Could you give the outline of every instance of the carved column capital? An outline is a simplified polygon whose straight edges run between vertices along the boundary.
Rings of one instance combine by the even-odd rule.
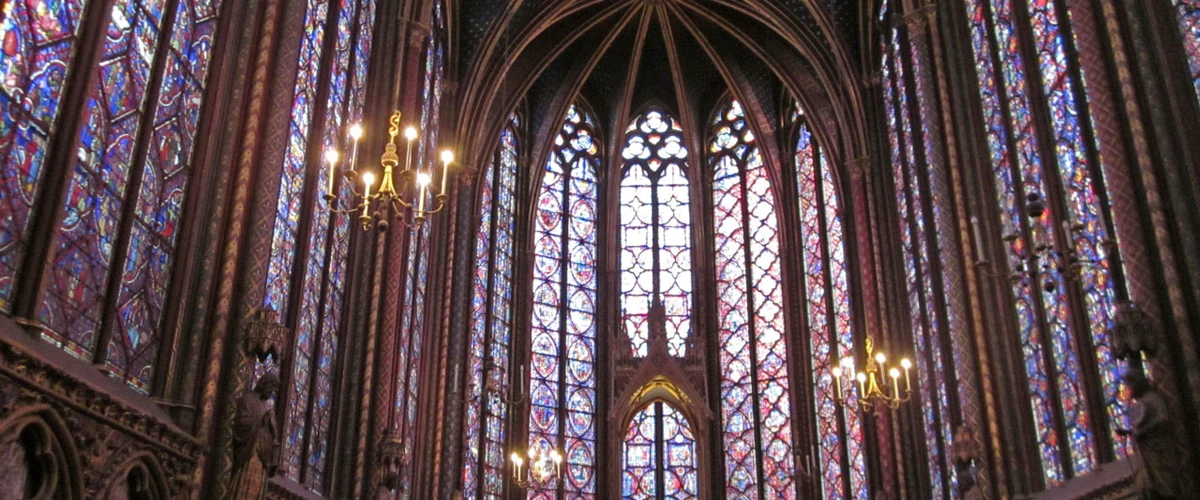
[[[929,2],[905,14],[903,19],[910,33],[919,34],[924,34],[930,25],[936,21],[937,10],[935,2]]]
[[[860,180],[870,173],[871,167],[870,156],[863,156],[846,161],[845,165],[852,178],[856,181]]]
[[[422,24],[413,22],[407,22],[408,28],[408,43],[410,47],[416,50],[420,50],[428,39],[430,34],[429,27]]]

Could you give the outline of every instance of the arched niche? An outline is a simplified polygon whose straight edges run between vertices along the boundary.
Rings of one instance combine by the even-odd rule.
[[[19,410],[0,423],[0,479],[0,499],[35,499],[40,500],[81,498],[83,490],[77,451],[64,422],[52,408],[40,405]]]
[[[106,489],[105,498],[109,500],[164,500],[170,498],[170,494],[166,484],[164,472],[155,458],[148,454],[139,454],[127,460],[118,470],[123,471],[114,477]]]
[[[698,498],[710,498],[713,484],[709,461],[711,451],[706,438],[712,415],[694,389],[680,378],[659,374],[642,378],[642,384],[630,384],[637,389],[628,390],[610,415],[610,429],[614,430],[610,445],[610,456],[614,458],[609,481],[615,492],[623,492],[626,464],[626,450],[627,438],[636,431],[631,425],[640,417],[649,417],[658,421],[653,424],[656,439],[660,438],[669,440],[685,430],[671,430],[672,424],[663,419],[677,419],[676,425],[683,427],[690,434]],[[659,365],[659,369],[668,372],[676,371],[673,364]],[[662,460],[654,465],[670,466],[664,455]],[[661,454],[666,452],[667,446],[663,445],[656,451]],[[648,428],[640,436],[647,437]]]

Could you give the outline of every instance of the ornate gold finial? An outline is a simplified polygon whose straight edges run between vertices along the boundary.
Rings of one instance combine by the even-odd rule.
[[[402,116],[401,111],[395,110],[391,116],[390,120],[389,135],[389,141],[393,143],[395,138],[400,134],[400,124]]]
[[[386,169],[398,165],[399,159],[395,142],[396,137],[400,134],[400,124],[402,113],[398,110],[393,112],[389,121],[390,125],[388,130],[389,136],[389,141],[381,158],[381,162]],[[385,183],[389,180],[386,178]]]

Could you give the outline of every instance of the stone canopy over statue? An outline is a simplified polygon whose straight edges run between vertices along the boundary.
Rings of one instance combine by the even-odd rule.
[[[273,407],[268,401],[277,393],[280,383],[277,373],[269,372],[261,377],[255,385],[253,391],[245,393],[237,399],[237,411],[234,424],[233,461],[233,478],[231,483],[229,500],[260,500],[263,496],[268,479],[276,474],[279,465],[280,445],[275,427],[275,416]]]

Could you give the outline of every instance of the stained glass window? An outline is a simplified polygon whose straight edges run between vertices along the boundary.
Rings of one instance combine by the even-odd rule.
[[[37,311],[47,339],[79,357],[103,365],[109,372],[139,390],[149,393],[159,344],[159,333],[178,223],[191,166],[192,146],[200,111],[220,2],[212,0],[118,0],[106,12],[103,21],[88,29],[103,30],[105,36],[94,66],[77,65],[75,42],[82,37],[80,20],[87,2],[78,1],[6,2],[0,22],[4,53],[0,60],[0,243],[0,311],[10,312],[16,270],[24,267],[25,246],[33,230],[28,224],[50,148],[71,149],[70,165],[52,166],[69,170],[65,185],[45,188],[52,196],[65,189],[63,214],[56,227],[39,229],[54,234],[47,286]],[[86,96],[80,108],[65,109],[60,106],[68,74],[84,72],[83,86],[74,90]],[[55,124],[64,119],[81,122],[77,137],[55,136]],[[135,157],[137,147],[144,147],[145,156]],[[162,18],[173,7],[174,18]]]
[[[635,119],[626,130],[626,140],[622,155],[624,161],[620,191],[621,201],[621,291],[622,327],[630,340],[636,357],[647,356],[650,332],[659,328],[665,332],[669,354],[682,357],[691,331],[691,235],[690,198],[688,190],[687,148],[684,144],[682,128],[676,120],[661,110],[651,109]],[[657,304],[662,306],[666,324],[650,328],[650,310]]]
[[[677,409],[667,403],[655,402],[645,407],[632,418],[625,432],[622,450],[622,498],[630,500],[680,500],[697,498],[699,494],[698,461],[695,436],[688,421]]]
[[[813,401],[818,431],[817,457],[813,462],[818,469],[824,498],[866,498],[868,493],[863,444],[863,432],[859,414],[855,411],[843,411],[844,406],[853,408],[857,401],[852,393],[840,406],[835,400],[835,388],[831,368],[853,353],[853,334],[851,327],[850,294],[839,197],[831,166],[821,151],[801,111],[796,126],[797,139],[794,156],[800,209],[800,228],[803,263],[805,310],[815,383]],[[844,462],[850,464],[849,470],[843,467]]]
[[[531,344],[529,446],[547,454],[551,448],[564,451],[567,464],[563,481],[556,480],[546,486],[529,489],[529,498],[554,499],[561,493],[571,498],[592,498],[596,490],[595,464],[596,456],[596,322],[597,196],[596,172],[599,165],[599,147],[595,133],[595,120],[578,105],[573,104],[555,141],[556,149],[547,161],[540,185],[533,235],[535,242]]]
[[[713,190],[719,341],[721,419],[725,458],[725,492],[730,498],[796,498],[797,492],[793,437],[791,429],[791,400],[783,312],[783,288],[776,199],[759,149],[739,102],[733,101],[714,119],[708,159],[714,173]]]
[[[1174,0],[1175,9],[1179,18],[1179,24],[1184,43],[1184,47],[1191,70],[1193,83],[1200,97],[1200,3],[1195,0]]]
[[[351,223],[346,215],[333,216],[323,191],[330,181],[327,166],[315,164],[317,190],[304,190],[305,173],[314,168],[309,158],[322,157],[314,151],[339,150],[348,144],[347,125],[361,119],[375,8],[373,0],[340,0],[333,4],[310,2],[306,17],[308,29],[302,39],[288,147],[283,164],[265,306],[287,311],[287,297],[299,292],[299,307],[290,313],[295,316],[295,347],[291,360],[291,372],[283,375],[289,389],[284,431],[283,474],[317,493],[326,490],[327,456],[332,419],[333,388]],[[312,196],[306,252],[298,253],[294,240],[298,235],[304,196]],[[316,102],[321,57],[330,57],[327,97],[324,102]],[[334,51],[322,56],[321,47],[327,23],[333,21]],[[337,177],[334,185],[342,200],[351,198],[350,188]],[[303,256],[303,274],[295,281],[290,277],[292,263]]]
[[[1071,21],[1064,6],[1053,0],[968,0],[972,39],[1001,216],[1000,221],[1006,247],[1008,271],[1022,278],[1013,282],[1012,289],[1038,441],[1046,482],[1053,484],[1095,468],[1096,464],[1126,454],[1127,441],[1114,431],[1128,427],[1127,392],[1118,382],[1124,367],[1111,353],[1107,331],[1111,324],[1115,289],[1103,241],[1114,238],[1100,199],[1106,195],[1096,162],[1101,148],[1090,138],[1086,96],[1081,90],[1081,76],[1072,71],[1073,40],[1066,35]],[[1061,267],[1041,248],[1053,248],[1060,253],[1073,253],[1089,265]],[[1037,57],[1036,73],[1028,74],[1019,47],[1028,47]],[[1031,197],[1047,207],[1043,216],[1028,217],[1024,208]],[[1042,111],[1032,105],[1033,99],[1045,98],[1045,120],[1036,119]],[[1027,26],[1013,21],[1019,15],[1028,15]],[[1092,411],[1107,413],[1108,418],[1092,419]],[[1103,401],[1089,400],[1088,394],[1103,394]],[[1038,144],[1043,137],[1052,144]]]
[[[22,266],[30,216],[51,136],[61,109],[60,104],[67,74],[71,71],[78,71],[73,63],[77,41],[80,33],[80,19],[87,2],[83,0],[37,2],[13,1],[4,3],[0,17],[0,37],[3,41],[3,55],[0,59],[0,184],[0,311],[11,312],[10,297],[17,271]]]
[[[918,149],[927,154],[932,145],[922,120],[912,121],[910,92],[915,92],[918,101],[924,99],[923,93],[909,85],[904,61],[910,61],[916,74],[920,61],[917,51],[913,50],[911,60],[901,48],[900,30],[891,31],[890,42],[885,44],[885,57],[882,69],[885,87],[885,102],[892,158],[892,169],[899,221],[911,331],[917,351],[917,375],[926,454],[929,458],[930,491],[933,498],[948,498],[955,489],[955,472],[950,454],[951,425],[950,400],[947,391],[958,384],[946,374],[940,331],[950,326],[938,314],[943,308],[938,306],[930,255],[937,255],[937,233],[929,231],[937,224],[923,202],[934,202],[927,191],[922,191],[922,181],[928,182],[929,176],[922,174],[916,153]]]
[[[507,407],[503,400],[507,396],[512,317],[512,290],[514,215],[517,166],[518,158],[516,116],[511,116],[509,125],[501,132],[499,149],[483,174],[479,207],[480,218],[475,249],[476,270],[473,279],[473,295],[468,364],[467,393],[471,395],[466,408],[466,437],[463,484],[464,498],[498,499],[503,493]]]

